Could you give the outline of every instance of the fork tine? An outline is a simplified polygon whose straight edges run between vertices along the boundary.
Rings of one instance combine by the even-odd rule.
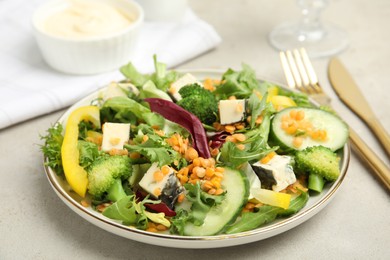
[[[302,47],[299,51],[299,52],[308,76],[310,80],[311,86],[314,90],[317,93],[321,93],[323,92],[321,87],[320,87],[318,79],[312,64],[309,58],[305,49],[303,48]]]
[[[288,50],[284,53],[286,53],[287,58],[290,69],[294,77],[296,85],[297,88],[301,89],[302,87],[302,79],[301,79],[299,71],[293,56],[291,52],[291,51]]]
[[[306,70],[304,65],[300,54],[298,50],[296,49],[294,49],[293,52],[297,67],[298,67],[299,72],[303,82],[304,87],[305,86],[309,86],[311,82],[310,81],[308,75],[309,74],[305,72]]]
[[[278,54],[280,54],[280,58],[283,70],[284,71],[287,82],[287,85],[291,88],[296,88],[296,86],[294,78],[288,63],[287,58],[285,52],[282,51]]]

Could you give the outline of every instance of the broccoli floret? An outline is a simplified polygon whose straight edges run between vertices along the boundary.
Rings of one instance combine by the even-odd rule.
[[[110,187],[107,192],[107,194],[106,198],[111,201],[114,202],[115,202],[128,195],[125,192],[123,187],[121,178],[117,178],[114,182]]]
[[[295,155],[295,166],[298,171],[305,173],[311,174],[315,174],[323,178],[328,181],[335,181],[340,174],[339,165],[339,160],[336,154],[330,149],[326,147],[322,146],[313,146],[297,152]]]
[[[106,198],[112,200],[112,201],[120,199],[121,195],[126,195],[123,189],[122,185],[121,180],[127,179],[132,174],[132,168],[130,162],[130,158],[126,156],[105,156],[94,161],[88,170],[88,192],[96,198],[102,198],[105,193],[107,193]]]
[[[218,108],[218,102],[213,94],[208,90],[203,88],[197,83],[185,86],[179,90],[179,94],[180,94],[182,98],[177,104],[193,114],[198,117],[201,122],[207,125],[211,125],[217,120]]]

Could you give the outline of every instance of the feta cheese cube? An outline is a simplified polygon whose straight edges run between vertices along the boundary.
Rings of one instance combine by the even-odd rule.
[[[170,88],[169,91],[176,101],[178,101],[182,99],[182,98],[179,92],[180,89],[185,86],[188,85],[196,83],[202,86],[202,85],[192,74],[188,73],[187,73],[181,77],[173,83],[172,83]]]
[[[123,144],[129,140],[130,132],[130,124],[128,123],[110,123],[108,122],[103,125],[103,131],[102,150],[105,151],[109,151],[112,149],[123,149]]]
[[[219,103],[219,108],[220,122],[222,125],[234,123],[242,121],[244,119],[245,111],[245,99],[239,99],[237,100],[220,100]]]

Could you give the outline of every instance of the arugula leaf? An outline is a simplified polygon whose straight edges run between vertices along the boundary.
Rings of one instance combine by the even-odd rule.
[[[246,132],[246,140],[242,143],[246,145],[243,150],[239,149],[234,143],[230,142],[225,142],[222,147],[219,159],[225,163],[228,166],[235,168],[246,162],[250,162],[255,160],[259,160],[269,153],[278,149],[278,147],[269,147],[267,143],[269,133],[270,125],[270,114],[265,114],[262,124],[258,127]]]
[[[225,233],[230,234],[242,232],[254,229],[260,226],[270,222],[274,220],[282,209],[278,207],[270,206],[266,205],[261,207],[260,207],[258,212],[247,212],[243,213],[240,220],[226,229]]]
[[[309,199],[309,194],[306,192],[301,191],[301,194],[290,202],[289,208],[285,210],[280,212],[279,215],[284,217],[289,216],[296,213],[304,207]]]
[[[251,126],[252,130],[255,126],[256,119],[257,119],[260,114],[261,116],[261,114],[266,107],[266,102],[268,94],[266,93],[264,97],[260,100],[256,93],[252,93],[248,101],[248,108],[251,114],[250,128]]]
[[[285,210],[281,208],[267,205],[261,206],[257,212],[247,212],[243,213],[240,219],[235,223],[227,227],[224,233],[230,234],[252,230],[272,221],[278,216],[285,217],[294,214],[303,208],[306,204],[308,200],[309,196],[306,192],[302,192],[298,197],[291,201],[289,208]]]
[[[313,106],[310,102],[307,94],[301,92],[297,92],[289,91],[279,87],[279,91],[278,89],[279,95],[281,95],[286,96],[291,98],[299,107],[313,107]]]
[[[61,148],[63,140],[63,125],[60,123],[58,123],[48,129],[46,135],[40,136],[41,140],[44,140],[44,144],[40,148],[46,158],[47,156],[47,160],[45,163],[45,165],[50,167],[55,171],[57,175],[63,176],[64,172],[62,164],[61,153]]]

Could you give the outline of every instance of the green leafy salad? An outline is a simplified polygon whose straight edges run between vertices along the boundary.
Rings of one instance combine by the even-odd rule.
[[[90,105],[74,109],[63,123],[58,123],[48,129],[42,147],[46,164],[66,180],[73,192],[78,195],[82,206],[91,207],[106,217],[141,230],[191,236],[206,236],[237,233],[255,229],[278,218],[284,218],[296,213],[304,207],[311,196],[321,193],[324,186],[336,181],[340,174],[338,151],[344,147],[348,137],[348,128],[340,118],[326,109],[313,107],[305,94],[288,91],[274,84],[259,81],[251,68],[244,64],[239,72],[229,68],[220,78],[197,78],[191,74],[170,70],[155,58],[155,72],[151,74],[142,74],[130,63],[120,69],[125,78],[122,82],[113,82],[100,92]]]

